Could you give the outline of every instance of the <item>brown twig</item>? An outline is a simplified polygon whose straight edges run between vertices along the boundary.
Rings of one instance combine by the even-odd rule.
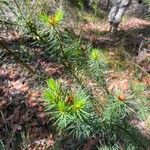
[[[130,62],[141,70],[141,71],[149,76],[150,76],[150,74],[139,65],[136,63],[132,61]]]
[[[4,115],[1,109],[0,111],[2,118],[3,121],[6,129],[7,133],[9,133],[6,121],[4,117]]]

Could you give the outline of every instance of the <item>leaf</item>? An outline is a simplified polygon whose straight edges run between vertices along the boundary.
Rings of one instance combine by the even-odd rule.
[[[40,20],[49,25],[55,26],[60,24],[63,19],[64,15],[63,11],[59,9],[59,10],[56,11],[54,15],[49,16],[44,13],[39,14],[39,16]]]
[[[59,101],[58,104],[58,110],[62,113],[66,112],[67,109],[67,105],[66,107],[65,102]]]
[[[0,150],[5,150],[4,145],[1,139],[0,141]]]
[[[64,16],[64,12],[61,10],[57,10],[55,14],[55,19],[58,25],[59,24],[60,24],[63,19]]]
[[[52,79],[48,79],[47,84],[50,90],[51,89],[52,91],[56,91],[59,90],[59,86],[58,81],[57,83],[54,79],[50,78]]]
[[[48,23],[49,21],[49,16],[44,13],[40,13],[42,14],[39,14],[39,19],[45,23]]]

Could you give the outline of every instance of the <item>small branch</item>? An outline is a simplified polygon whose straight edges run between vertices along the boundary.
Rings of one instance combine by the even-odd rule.
[[[11,25],[18,25],[16,23],[12,23],[4,20],[0,20],[0,24],[4,24]]]
[[[77,81],[80,85],[81,84],[82,87],[84,87],[84,86],[82,82],[76,75],[73,70],[73,66],[72,65],[68,59],[68,58],[65,53],[64,48],[64,46],[61,39],[62,39],[62,37],[59,30],[53,26],[54,29],[57,35],[59,41],[60,49],[62,57],[61,62],[64,66]]]
[[[21,66],[23,66],[29,70],[32,75],[35,75],[36,73],[36,71],[34,70],[27,64],[22,60],[18,54],[12,51],[7,47],[5,42],[2,40],[0,40],[0,46],[6,50],[9,54],[13,56],[15,60],[21,64],[23,65]]]
[[[138,50],[138,54],[139,54],[141,50],[144,45],[144,40],[141,41],[143,42],[141,42]]]
[[[81,87],[87,91],[90,96],[90,98],[96,101],[96,100],[93,95],[88,88],[84,85],[82,81],[75,73],[72,65],[68,59],[67,55],[65,54],[64,47],[63,43],[61,39],[62,39],[62,34],[61,36],[60,31],[53,26],[54,30],[55,30],[58,37],[59,42],[60,46],[60,50],[62,55],[61,60],[61,62],[63,65],[69,72],[76,80],[81,86]],[[108,91],[106,89],[106,91],[108,95]],[[104,107],[102,106],[101,106],[102,108]]]
[[[139,65],[136,63],[132,61],[127,62],[130,63],[131,63],[140,69],[141,71],[149,76],[150,76],[150,74],[146,71]],[[126,51],[124,49],[124,51],[129,58],[130,58],[130,54]]]
[[[25,19],[25,18],[21,10],[21,9],[16,0],[13,0],[19,11],[22,17]]]
[[[45,82],[48,76],[46,74],[42,75],[38,75],[40,74],[35,70],[33,69],[22,59],[21,58],[18,54],[12,51],[7,47],[5,42],[3,41],[5,40],[0,40],[0,47],[1,47],[7,51],[12,57],[13,55],[13,57],[15,60],[17,62],[23,66],[24,67],[28,69],[28,71],[33,75],[31,76],[35,76]]]
[[[0,110],[0,111],[2,118],[3,121],[7,132],[9,133],[6,121],[3,114],[2,110]]]
[[[150,76],[150,74],[146,71],[139,65],[138,64],[133,62],[133,61],[130,62],[133,64],[141,70],[141,71],[149,76]]]

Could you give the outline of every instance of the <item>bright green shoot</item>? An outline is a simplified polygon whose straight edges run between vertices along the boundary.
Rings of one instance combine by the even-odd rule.
[[[60,132],[66,130],[69,134],[73,132],[73,134],[76,137],[81,135],[82,137],[82,132],[85,136],[88,136],[89,135],[89,131],[88,133],[86,127],[85,130],[83,128],[86,124],[88,128],[92,128],[87,124],[84,122],[89,122],[91,117],[92,117],[93,113],[90,112],[91,106],[89,101],[89,97],[87,96],[85,91],[80,88],[75,92],[73,94],[71,90],[64,90],[58,81],[53,80],[52,78],[47,81],[48,88],[45,90],[44,95],[44,99],[45,101],[47,106],[47,110],[50,115],[51,118],[54,122],[54,126],[55,124]],[[76,123],[76,126],[72,126],[73,124],[75,125]],[[78,133],[79,130],[81,133]],[[75,131],[76,134],[74,134]]]

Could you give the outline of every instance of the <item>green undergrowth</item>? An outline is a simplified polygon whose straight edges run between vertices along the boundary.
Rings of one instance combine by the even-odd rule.
[[[61,143],[62,139],[76,138],[78,141],[88,139],[97,135],[101,138],[98,144],[99,149],[119,149],[123,146],[125,150],[144,150],[148,147],[149,141],[146,137],[143,136],[135,126],[131,124],[132,119],[145,122],[148,120],[150,108],[148,98],[143,94],[147,89],[143,83],[130,81],[131,85],[129,86],[129,90],[125,93],[121,93],[121,87],[111,92],[108,87],[108,78],[110,69],[119,67],[120,68],[126,64],[126,55],[119,51],[117,58],[111,59],[111,58],[106,50],[99,49],[91,47],[91,43],[83,41],[81,38],[77,37],[66,30],[64,26],[65,20],[67,20],[66,13],[61,7],[54,9],[52,9],[50,13],[41,9],[33,13],[33,8],[37,6],[36,2],[30,6],[30,1],[23,1],[23,4],[18,1],[14,1],[14,3],[8,3],[8,1],[3,1],[4,8],[3,10],[3,14],[6,18],[7,16],[5,8],[9,9],[10,15],[11,13],[15,16],[14,18],[10,16],[2,21],[10,22],[14,26],[13,27],[21,32],[21,36],[28,40],[32,46],[43,50],[42,57],[46,59],[51,60],[63,65],[68,75],[72,77],[74,82],[70,87],[59,82],[59,80],[51,78],[44,78],[47,84],[47,86],[43,92],[43,100],[45,103],[45,110],[49,118],[53,123],[53,125],[57,132],[56,134],[60,136],[60,139],[56,142]],[[22,52],[28,58],[28,54],[23,46],[24,51],[16,53],[22,58]],[[94,90],[98,89],[102,94],[97,98],[94,94]],[[96,83],[96,89],[92,89],[90,85]],[[105,104],[101,104],[104,99]],[[38,77],[43,76],[38,74]],[[84,79],[90,79],[87,81]],[[99,107],[95,106],[99,104]],[[16,52],[12,49],[13,52]],[[3,142],[5,143],[4,138]]]

